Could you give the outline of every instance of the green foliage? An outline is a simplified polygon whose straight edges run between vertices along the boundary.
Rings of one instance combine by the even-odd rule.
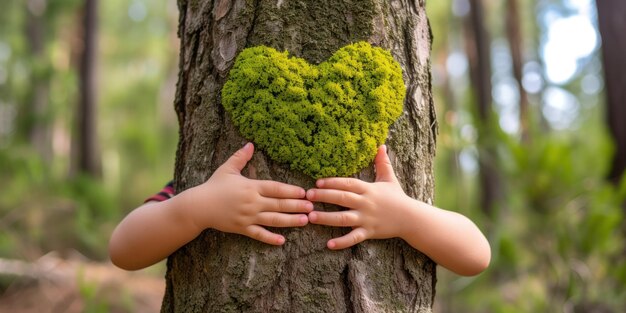
[[[98,294],[98,285],[95,283],[86,280],[82,267],[78,272],[77,279],[77,283],[80,295],[84,303],[83,312],[90,313],[105,313],[111,311],[107,303],[100,298]]]
[[[84,2],[79,0],[60,0],[35,4],[19,1],[3,1],[0,5],[0,82],[0,187],[3,191],[0,200],[0,257],[16,258],[32,260],[52,250],[64,252],[73,249],[93,259],[107,259],[107,241],[113,228],[125,213],[137,206],[149,195],[157,191],[172,177],[177,130],[176,117],[171,103],[175,87],[177,46],[166,40],[175,38],[176,12],[167,1],[150,2],[113,0],[102,2],[98,9],[100,17],[98,63],[102,64],[97,81],[99,142],[102,153],[103,177],[97,178],[71,175],[72,130],[77,123],[74,119],[78,94],[76,62],[71,61],[78,49],[76,33],[81,19],[76,18]],[[42,28],[41,51],[36,55],[32,49],[27,29],[38,25]],[[38,145],[32,141],[30,133],[34,125],[51,135],[48,141]],[[146,13],[134,19],[126,12],[132,5]],[[33,16],[42,24],[33,25],[28,10],[40,12]],[[42,108],[38,112],[33,107],[33,101],[37,96]],[[46,92],[40,94],[34,86],[42,86]]]
[[[348,176],[358,172],[373,160],[378,146],[385,141],[389,127],[402,113],[405,90],[400,66],[386,50],[372,46],[363,41],[341,48],[328,60],[314,67],[302,59],[288,56],[287,52],[281,53],[264,45],[243,50],[237,58],[222,92],[222,103],[230,114],[234,123],[245,137],[252,140],[274,160],[290,164],[292,169],[301,171],[315,178],[334,176]]]
[[[583,80],[591,78],[601,79],[600,53],[578,61],[576,75],[568,83],[554,84],[545,78],[546,69],[539,69],[546,88],[560,88],[571,96],[567,112],[552,113],[547,108],[558,106],[559,102],[541,90],[532,90],[522,83],[527,92],[528,114],[523,122],[529,127],[528,141],[512,131],[519,120],[518,101],[523,98],[518,94],[511,64],[504,24],[507,15],[502,11],[510,2],[483,3],[486,26],[494,41],[490,44],[493,94],[493,119],[486,122],[479,118],[468,71],[461,77],[449,66],[459,63],[450,61],[461,53],[466,39],[463,18],[458,18],[459,8],[438,2],[429,2],[429,16],[435,38],[432,55],[434,95],[437,106],[440,131],[437,142],[435,204],[446,209],[459,211],[475,222],[487,236],[492,248],[491,266],[478,277],[459,277],[441,269],[438,277],[436,306],[443,312],[622,312],[626,306],[625,224],[624,217],[626,178],[616,187],[606,180],[613,150],[610,136],[607,132],[602,90],[587,91]],[[538,40],[544,41],[549,28],[539,16],[560,6],[568,8],[568,1],[549,1],[543,4],[551,10],[542,11],[535,1],[519,2],[525,81],[527,66],[539,61],[544,52],[537,45]],[[479,157],[498,168],[500,199],[489,216],[479,204],[481,184]],[[567,114],[576,117],[566,126],[553,125],[552,118]],[[511,92],[503,96],[504,85]]]
[[[556,312],[566,306],[581,307],[600,305],[605,308],[613,308],[616,312],[626,304],[626,267],[622,263],[625,243],[622,231],[624,216],[622,206],[626,201],[626,176],[620,186],[612,186],[605,177],[610,160],[612,145],[600,118],[598,108],[589,108],[581,120],[580,131],[546,132],[535,124],[531,131],[532,144],[521,142],[517,136],[505,133],[496,124],[482,125],[490,130],[489,142],[498,152],[494,161],[498,163],[505,197],[497,206],[497,214],[487,218],[474,201],[459,202],[446,196],[466,180],[476,185],[477,173],[455,174],[447,165],[452,150],[473,145],[462,140],[457,128],[445,124],[438,157],[438,205],[465,213],[487,233],[492,249],[492,262],[488,270],[478,277],[467,280],[442,275],[439,286],[441,302],[450,297],[455,298],[447,311],[483,312]]]
[[[27,150],[22,152],[15,150],[9,155],[4,150],[0,150],[0,160],[7,170],[2,174],[11,177],[12,181],[0,180],[0,188],[7,192],[0,200],[0,222],[4,231],[0,237],[0,257],[8,257],[12,258],[23,257],[21,248],[27,251],[43,253],[52,250],[64,250],[71,247],[91,257],[105,258],[108,235],[121,215],[115,200],[115,194],[109,190],[100,182],[90,177],[80,176],[70,179],[62,179],[55,177],[53,171],[45,167],[45,163],[40,157],[32,155]],[[15,249],[18,245],[20,249]]]

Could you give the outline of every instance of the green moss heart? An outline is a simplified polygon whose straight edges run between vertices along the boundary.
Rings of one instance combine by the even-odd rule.
[[[402,113],[405,89],[400,66],[386,50],[372,46],[364,41],[342,47],[326,61],[316,66],[296,57],[289,57],[287,52],[279,52],[269,47],[261,46],[244,49],[238,56],[222,91],[222,103],[243,136],[253,141],[275,161],[290,164],[292,169],[301,171],[315,178],[353,175],[368,165],[376,155],[377,147],[385,141],[389,127]]]

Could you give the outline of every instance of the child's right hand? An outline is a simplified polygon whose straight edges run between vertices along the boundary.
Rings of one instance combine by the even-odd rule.
[[[276,227],[292,227],[305,226],[308,222],[307,214],[313,210],[313,204],[305,198],[305,190],[300,187],[272,181],[257,180],[249,179],[241,175],[241,171],[252,157],[255,148],[251,142],[238,151],[216,170],[209,180],[203,184],[187,190],[179,195],[181,199],[188,218],[197,226],[199,231],[210,228],[225,232],[241,234],[268,244],[281,245],[286,241],[283,236],[269,231],[263,226]]]

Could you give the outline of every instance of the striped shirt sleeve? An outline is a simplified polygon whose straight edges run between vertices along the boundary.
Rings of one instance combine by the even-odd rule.
[[[175,194],[173,183],[173,181],[170,181],[157,193],[148,198],[143,202],[145,203],[155,201],[155,202],[159,202],[167,200],[173,197]]]

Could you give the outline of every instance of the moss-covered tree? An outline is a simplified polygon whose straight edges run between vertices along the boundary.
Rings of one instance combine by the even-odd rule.
[[[435,148],[436,123],[430,83],[429,60],[431,37],[423,1],[401,1],[277,0],[179,0],[179,36],[181,40],[180,67],[175,105],[180,125],[180,137],[175,170],[176,190],[181,191],[204,182],[229,156],[246,142],[221,105],[221,91],[237,55],[246,47],[265,45],[301,58],[318,65],[346,44],[362,41],[387,49],[401,65],[407,92],[402,116],[391,127],[387,141],[393,165],[406,193],[425,202],[433,202],[433,159]],[[168,260],[167,286],[162,312],[431,312],[434,294],[436,264],[400,240],[371,240],[341,252],[326,249],[326,241],[350,230],[311,225],[303,228],[278,230],[288,239],[284,247],[269,246],[246,237],[207,230],[196,239],[173,254]],[[258,150],[242,174],[252,178],[276,180],[308,188],[313,186],[314,180],[301,172],[290,170],[288,165],[274,162]],[[357,175],[363,180],[372,181],[375,173],[371,165]],[[340,208],[326,205],[315,208],[319,210],[336,210]]]

